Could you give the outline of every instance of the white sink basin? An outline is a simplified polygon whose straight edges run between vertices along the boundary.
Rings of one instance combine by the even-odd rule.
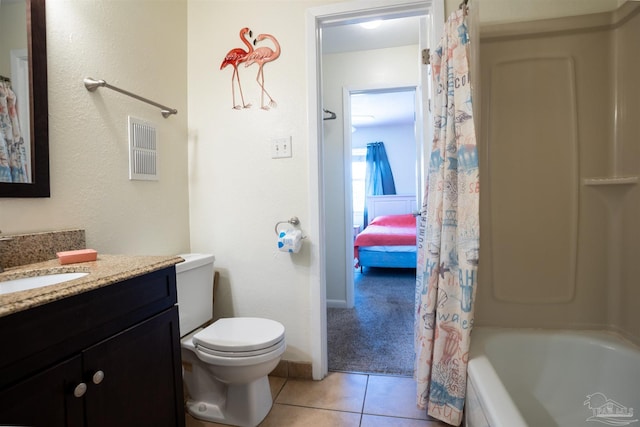
[[[0,295],[32,289],[60,283],[80,278],[86,276],[88,272],[74,272],[70,273],[57,273],[39,276],[29,277],[10,280],[0,282]]]

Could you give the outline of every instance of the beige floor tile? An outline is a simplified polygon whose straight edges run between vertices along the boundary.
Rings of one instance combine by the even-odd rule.
[[[400,418],[394,417],[382,416],[363,414],[363,415],[360,427],[448,427],[446,424],[435,421],[430,421],[419,419]]]
[[[426,411],[417,409],[415,401],[416,383],[412,378],[406,377],[382,376],[372,376],[369,377],[363,413],[368,414],[407,418],[421,419],[427,420]]]
[[[360,413],[344,412],[278,404],[276,403],[269,414],[260,425],[260,427],[335,427],[358,427],[360,423]]]
[[[360,413],[362,411],[365,392],[367,385],[367,375],[332,372],[321,381],[299,380],[288,380],[277,398],[276,403],[316,408]]]
[[[276,399],[283,387],[287,380],[286,378],[269,376],[268,378],[272,397],[273,401]]]

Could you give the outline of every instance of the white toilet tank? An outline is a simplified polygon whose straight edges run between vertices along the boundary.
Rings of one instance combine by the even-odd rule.
[[[186,261],[176,264],[177,296],[179,315],[179,328],[181,337],[196,329],[213,317],[213,289],[214,267],[214,256],[210,254],[183,254],[178,255]]]

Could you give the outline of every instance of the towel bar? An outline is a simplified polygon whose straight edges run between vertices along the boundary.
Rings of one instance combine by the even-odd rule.
[[[90,77],[84,79],[84,84],[87,90],[91,92],[95,91],[99,87],[106,87],[113,90],[129,96],[141,101],[157,107],[161,109],[161,113],[164,118],[168,118],[171,114],[177,114],[177,110],[163,105],[150,100],[143,97],[119,88],[109,84],[104,80],[96,80]]]

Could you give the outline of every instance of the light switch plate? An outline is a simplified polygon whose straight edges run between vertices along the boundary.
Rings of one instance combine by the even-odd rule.
[[[278,138],[271,141],[272,147],[272,159],[281,158],[287,158],[292,157],[291,137],[286,137],[282,138]]]

